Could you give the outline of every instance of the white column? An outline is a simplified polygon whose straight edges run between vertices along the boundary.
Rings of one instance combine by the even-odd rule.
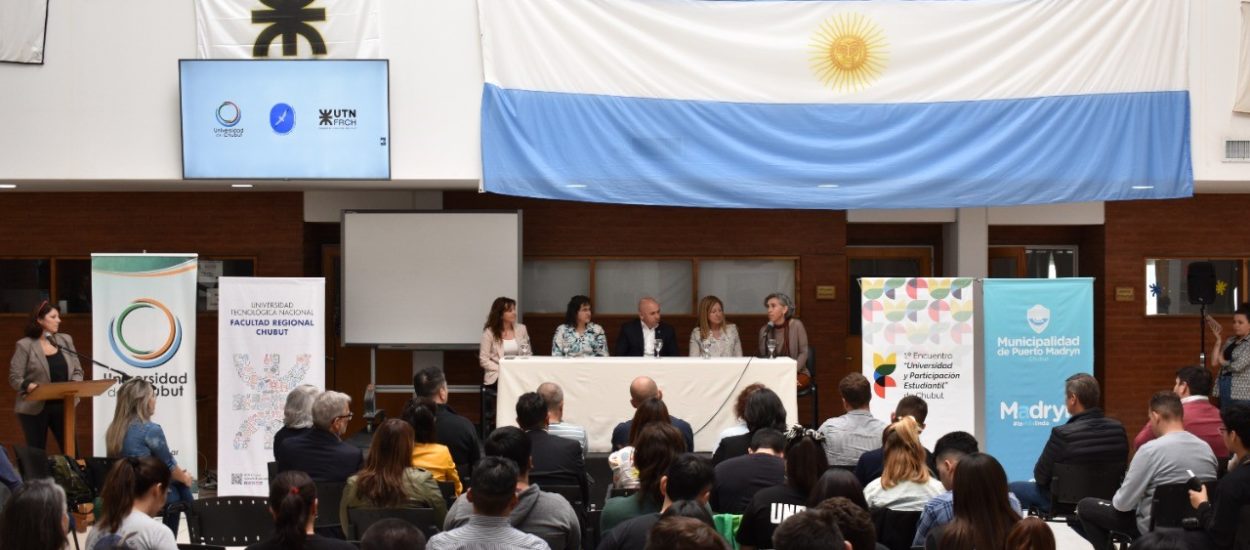
[[[988,277],[988,208],[958,208],[956,214],[956,221],[944,225],[944,275],[952,277]]]

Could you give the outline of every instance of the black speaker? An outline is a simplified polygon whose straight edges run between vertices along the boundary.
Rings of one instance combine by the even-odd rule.
[[[1188,299],[1190,304],[1199,305],[1210,305],[1215,301],[1216,291],[1215,293],[1216,279],[1213,264],[1209,262],[1193,262],[1188,265],[1187,276]]]

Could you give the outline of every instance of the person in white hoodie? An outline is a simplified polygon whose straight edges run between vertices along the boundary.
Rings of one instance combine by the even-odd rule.
[[[518,466],[519,474],[516,485],[518,502],[509,515],[509,524],[518,530],[549,540],[564,537],[566,548],[581,548],[580,526],[577,515],[568,501],[558,494],[542,492],[538,485],[529,483],[528,475],[531,468],[531,443],[526,434],[517,427],[508,426],[495,429],[485,442],[485,455],[510,459]],[[472,503],[462,494],[451,506],[444,522],[444,530],[450,530],[467,524],[473,513]]]

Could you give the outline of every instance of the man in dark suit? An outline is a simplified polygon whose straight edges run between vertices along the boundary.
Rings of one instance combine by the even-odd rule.
[[[413,379],[415,396],[429,399],[436,404],[436,430],[438,443],[447,446],[462,480],[469,478],[474,467],[481,457],[481,450],[476,428],[470,420],[459,415],[447,405],[449,394],[445,376],[441,367],[431,366],[418,371]]]
[[[661,321],[660,304],[654,298],[644,297],[639,302],[639,319],[626,322],[621,328],[614,352],[616,356],[631,356],[640,357],[652,354],[657,338],[662,344],[660,356],[678,356],[676,333],[673,327]]]
[[[339,392],[327,391],[317,396],[312,407],[314,427],[306,433],[285,439],[274,449],[279,471],[298,470],[307,473],[315,482],[343,482],[360,470],[363,465],[363,458],[361,450],[340,440],[353,416],[350,410],[350,396]]]
[[[572,440],[549,434],[546,430],[548,421],[546,401],[536,392],[528,392],[518,398],[516,406],[517,423],[531,441],[531,455],[533,466],[529,474],[529,482],[541,486],[581,486],[583,496],[589,495],[585,466],[580,444]]]
[[[644,375],[633,379],[630,386],[631,406],[636,409],[644,402],[649,399],[657,399],[662,401],[662,392],[654,380]],[[632,424],[632,419],[620,423],[614,428],[611,439],[613,450],[617,450],[629,444],[628,440]],[[670,413],[670,423],[680,431],[685,441],[687,452],[693,452],[693,431],[689,423],[675,416]]]

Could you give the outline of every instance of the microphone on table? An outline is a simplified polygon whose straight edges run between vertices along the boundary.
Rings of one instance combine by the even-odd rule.
[[[54,339],[55,334],[49,331],[45,331],[44,335],[48,342],[58,349],[72,354],[78,357],[119,375],[121,381],[124,383],[134,377],[129,374],[111,367],[93,359],[89,356],[83,354],[57,343]]]

